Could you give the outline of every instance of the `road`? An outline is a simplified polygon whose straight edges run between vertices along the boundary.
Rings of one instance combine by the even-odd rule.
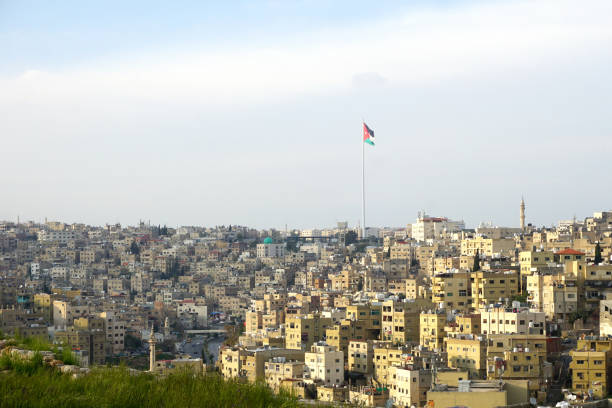
[[[202,350],[206,337],[204,336],[196,336],[191,339],[191,342],[181,341],[183,342],[176,343],[177,351],[180,353],[189,355],[193,358],[202,358]],[[214,357],[214,363],[218,359],[219,347],[222,343],[225,337],[222,335],[220,335],[216,337],[208,337],[208,351],[210,355]],[[209,361],[205,362],[209,364]]]

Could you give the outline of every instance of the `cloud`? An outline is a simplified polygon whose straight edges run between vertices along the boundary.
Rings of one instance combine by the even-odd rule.
[[[361,116],[366,112],[381,139],[372,155],[371,178],[386,181],[372,184],[372,219],[405,223],[408,204],[417,208],[424,203],[452,206],[455,216],[480,217],[484,203],[461,211],[461,195],[478,198],[486,187],[502,206],[514,188],[555,167],[551,153],[578,137],[596,147],[608,142],[605,90],[612,42],[612,2],[600,0],[585,2],[564,0],[496,2],[405,11],[390,19],[296,34],[267,45],[210,52],[160,50],[156,53],[103,58],[55,70],[39,65],[18,75],[0,77],[0,138],[5,159],[0,166],[0,179],[10,200],[5,208],[44,215],[63,214],[101,222],[126,213],[133,217],[181,217],[183,223],[251,221],[253,213],[260,227],[295,222],[305,226],[321,225],[325,211],[336,217],[359,217],[359,145],[353,142]],[[547,184],[546,195],[565,190],[557,184]],[[163,209],[147,192],[167,197]],[[592,162],[566,169],[584,168],[585,175]],[[68,196],[75,208],[63,209]],[[308,196],[307,205],[291,201]],[[572,149],[564,152],[576,160]],[[408,176],[412,187],[404,188]],[[517,156],[526,161],[517,166]]]
[[[418,84],[465,76],[495,75],[513,69],[521,69],[543,64],[554,64],[609,45],[612,35],[612,28],[607,17],[612,11],[611,3],[604,0],[591,1],[587,8],[583,2],[564,0],[541,0],[504,3],[489,3],[446,9],[439,8],[411,11],[397,18],[374,23],[365,29],[361,26],[333,28],[288,39],[284,45],[210,53],[194,52],[176,54],[169,52],[93,62],[87,65],[41,75],[43,69],[27,71],[17,78],[1,78],[0,84],[4,90],[0,103],[12,100],[15,95],[59,103],[82,99],[106,101],[115,100],[153,102],[170,99],[206,105],[226,105],[258,103],[299,94],[338,92],[357,86],[379,86],[384,82],[391,84]]]
[[[359,73],[354,75],[352,79],[352,83],[354,87],[362,89],[374,89],[382,87],[387,83],[387,79],[382,76],[378,73],[374,72],[367,72],[363,73]]]

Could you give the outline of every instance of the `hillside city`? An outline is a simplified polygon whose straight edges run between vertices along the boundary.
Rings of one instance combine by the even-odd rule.
[[[0,221],[0,353],[19,352],[20,346],[8,339],[38,339],[70,352],[63,371],[85,377],[94,367],[119,364],[164,378],[181,369],[220,376],[229,381],[266,384],[274,393],[286,392],[302,403],[344,403],[367,406],[424,407],[479,407],[580,405],[609,398],[612,389],[612,211],[597,212],[583,219],[562,220],[554,227],[538,227],[526,222],[525,203],[521,200],[517,213],[518,228],[483,224],[472,230],[464,222],[420,212],[414,222],[400,228],[359,228],[340,221],[332,228],[296,230],[258,229],[235,225],[209,227],[187,226],[173,228],[142,221],[137,226],[69,224],[57,221],[33,222]]]

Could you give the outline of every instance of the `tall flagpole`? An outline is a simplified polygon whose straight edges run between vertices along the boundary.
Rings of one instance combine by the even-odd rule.
[[[362,147],[362,220],[363,224],[362,225],[362,239],[366,239],[366,228],[365,205],[365,141],[363,140],[361,141]],[[363,128],[364,124],[362,122],[362,134],[363,132]]]

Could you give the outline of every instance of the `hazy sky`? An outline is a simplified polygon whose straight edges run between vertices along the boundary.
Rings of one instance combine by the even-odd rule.
[[[345,219],[355,226],[361,214],[361,118],[376,132],[376,147],[366,146],[368,225],[400,226],[413,221],[418,210],[465,220],[469,227],[488,220],[500,225],[517,226],[521,194],[527,199],[527,221],[542,225],[612,207],[612,0],[442,1],[191,1],[0,1],[0,219],[48,219],[99,224],[110,222],[134,224],[140,219],[171,225],[243,224],[258,227],[324,227]]]

